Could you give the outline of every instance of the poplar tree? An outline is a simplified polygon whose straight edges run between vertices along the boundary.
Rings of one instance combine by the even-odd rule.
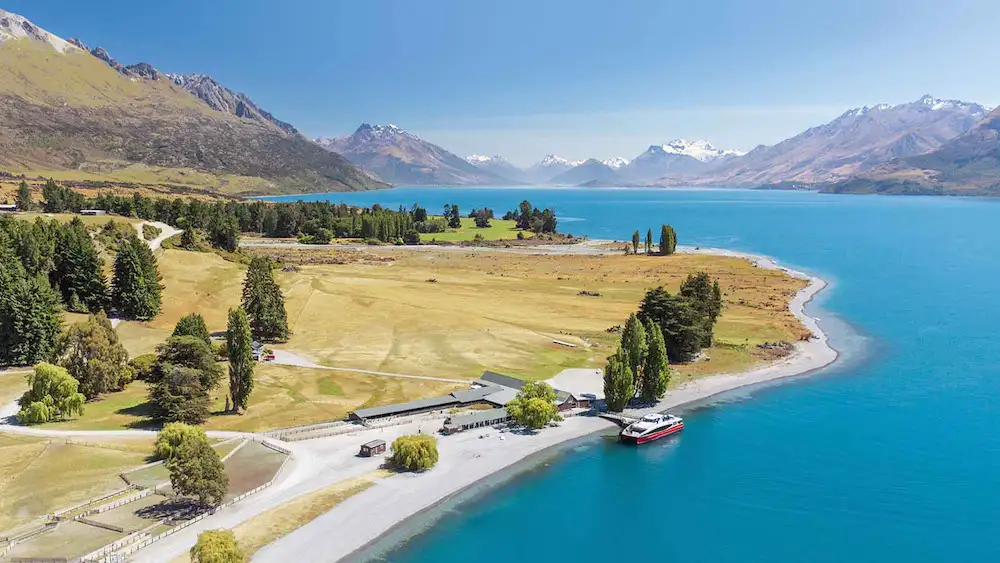
[[[644,326],[635,313],[632,313],[629,318],[623,331],[621,341],[621,350],[624,359],[630,368],[633,374],[638,375],[648,351],[647,336]]]
[[[635,230],[632,236],[632,242],[633,254],[637,254],[640,240],[640,235],[638,230]]]
[[[661,398],[665,395],[669,381],[669,365],[663,335],[658,325],[648,320],[646,326],[649,344],[649,349],[642,368],[640,390],[640,398],[647,403],[651,403]]]
[[[121,244],[114,265],[114,276],[112,281],[111,298],[112,306],[121,317],[139,320],[148,320],[159,314],[161,306],[161,276],[158,270],[156,259],[149,247],[132,232]]]
[[[283,294],[273,277],[272,266],[270,258],[259,256],[253,258],[246,275],[243,288],[242,301],[242,307],[247,313],[253,336],[261,340],[282,341],[287,340],[289,333]]]
[[[609,357],[605,368],[604,381],[604,391],[606,399],[606,404],[609,410],[619,412],[623,410],[634,396],[635,392],[633,373],[620,349],[615,355]]]
[[[650,228],[647,231],[645,243],[645,251],[647,255],[652,254],[652,244],[653,246],[652,237],[652,232]]]
[[[670,242],[670,236],[668,226],[664,224],[661,227],[661,231],[659,245],[659,254],[665,256],[669,254]]]
[[[232,409],[236,412],[247,408],[249,396],[252,392],[254,383],[253,379],[254,363],[251,331],[247,315],[243,308],[238,308],[234,310],[230,308],[227,331],[227,351],[229,360],[230,392],[232,399]]]

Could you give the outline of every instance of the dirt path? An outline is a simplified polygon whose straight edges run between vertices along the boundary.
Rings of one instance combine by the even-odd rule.
[[[329,366],[321,365],[289,351],[283,350],[274,350],[275,359],[272,363],[283,365],[287,365],[315,369],[322,369],[336,371],[342,371],[390,377],[434,381],[454,383],[469,384],[470,380],[453,379],[428,376],[411,375],[377,371],[363,369]]]
[[[165,223],[149,221],[144,221],[135,224],[140,240],[145,240],[150,248],[154,252],[161,247],[163,241],[183,231],[173,227]],[[142,226],[148,224],[161,229],[161,234],[151,240],[146,240],[143,235]]]

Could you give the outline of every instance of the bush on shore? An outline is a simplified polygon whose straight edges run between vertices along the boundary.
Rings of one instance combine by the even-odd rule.
[[[439,461],[436,438],[431,435],[405,435],[396,439],[392,445],[392,454],[388,461],[389,465],[399,470],[412,471],[423,471],[431,468]]]

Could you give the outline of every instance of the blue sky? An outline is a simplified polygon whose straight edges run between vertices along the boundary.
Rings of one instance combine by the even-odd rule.
[[[690,1],[506,0],[490,3],[473,0],[286,0],[282,2],[212,0],[156,2],[0,0],[0,5],[63,37],[77,36],[90,46],[102,46],[123,63],[146,61],[167,72],[203,72],[254,98],[260,105],[312,136],[345,135],[362,123],[394,123],[463,156],[472,153],[502,154],[522,166],[553,152],[571,158],[633,156],[650,145],[678,138],[707,138],[720,147],[746,149],[775,142],[833,118],[852,106],[911,101],[926,93],[992,105],[1000,103],[1000,75],[990,68],[1000,52],[1000,12],[992,0],[824,0]]]

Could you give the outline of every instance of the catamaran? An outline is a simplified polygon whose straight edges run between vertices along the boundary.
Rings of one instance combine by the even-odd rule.
[[[630,444],[642,444],[681,431],[684,426],[682,418],[668,414],[659,414],[655,413],[645,415],[639,420],[625,427],[619,434],[619,441]]]

